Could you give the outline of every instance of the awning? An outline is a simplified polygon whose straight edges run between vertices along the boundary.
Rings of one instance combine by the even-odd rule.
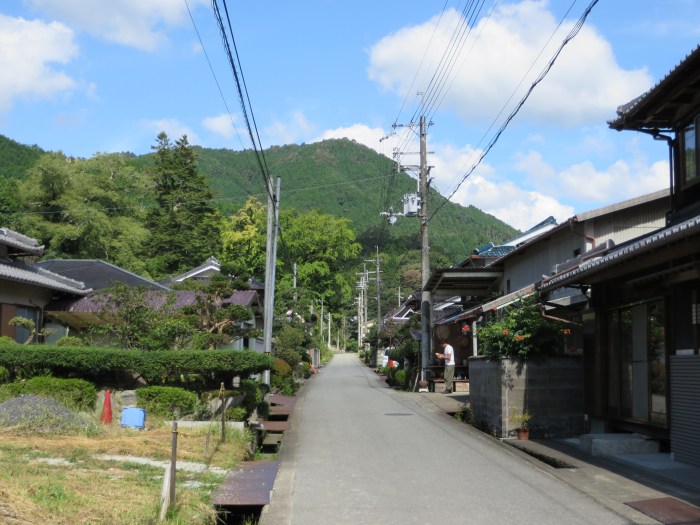
[[[484,313],[493,310],[497,310],[505,307],[515,302],[533,294],[535,290],[535,284],[533,283],[522,288],[514,292],[509,293],[448,318],[444,318],[434,324],[438,325],[449,324],[457,322],[466,321],[479,317]]]
[[[431,275],[423,290],[430,291],[433,295],[448,296],[471,296],[488,297],[497,292],[497,286],[503,275],[503,270],[491,267],[476,267],[474,268],[452,268],[435,270]]]

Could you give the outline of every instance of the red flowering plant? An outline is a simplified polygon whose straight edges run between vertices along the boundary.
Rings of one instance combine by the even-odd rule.
[[[479,328],[477,333],[479,353],[491,359],[512,358],[527,360],[564,353],[564,334],[561,324],[544,317],[534,296],[528,296],[502,309],[500,315],[494,317]]]

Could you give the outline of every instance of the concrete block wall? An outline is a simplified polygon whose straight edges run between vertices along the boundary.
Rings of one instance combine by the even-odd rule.
[[[578,436],[584,430],[583,365],[581,356],[558,356],[539,361],[524,361],[510,360],[490,361],[483,357],[474,357],[469,360],[470,380],[470,400],[476,421],[483,429],[501,437],[510,437],[519,424],[511,418],[527,411],[533,416],[529,424],[531,438]]]

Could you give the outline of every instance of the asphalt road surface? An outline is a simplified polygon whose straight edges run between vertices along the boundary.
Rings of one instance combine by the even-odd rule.
[[[260,523],[264,525],[286,525],[495,524],[535,524],[539,525],[586,524],[604,525],[630,523],[585,495],[521,458],[489,437],[429,407],[420,395],[393,391],[353,354],[339,354],[305,385],[296,406],[291,429],[284,438],[280,456],[282,462],[269,505],[264,511]]]

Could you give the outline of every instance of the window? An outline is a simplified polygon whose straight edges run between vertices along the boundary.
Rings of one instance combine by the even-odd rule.
[[[683,130],[683,157],[682,164],[684,169],[683,178],[684,185],[696,182],[700,176],[698,169],[697,147],[698,141],[697,127],[700,122],[700,116],[698,116],[693,123]]]

